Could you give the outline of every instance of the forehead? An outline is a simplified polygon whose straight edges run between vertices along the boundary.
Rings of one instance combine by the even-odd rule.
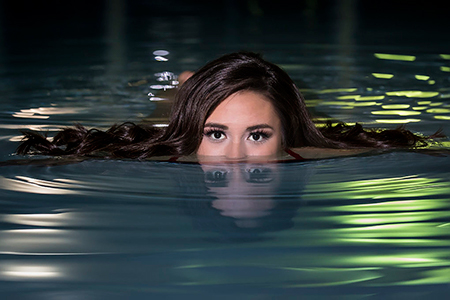
[[[262,94],[251,91],[241,91],[230,96],[221,102],[208,118],[207,121],[226,122],[239,122],[260,120],[265,122],[272,121],[279,121],[274,107],[270,100]]]

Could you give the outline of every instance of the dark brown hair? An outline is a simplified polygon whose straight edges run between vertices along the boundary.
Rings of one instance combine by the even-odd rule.
[[[271,101],[282,123],[283,146],[289,148],[306,146],[332,148],[367,147],[381,148],[398,147],[411,147],[426,144],[426,138],[418,136],[403,128],[381,131],[364,129],[359,124],[352,126],[341,124],[334,126],[328,125],[320,129],[315,126],[307,110],[303,97],[289,75],[276,65],[262,59],[259,55],[254,53],[240,52],[223,56],[205,65],[183,84],[176,95],[168,127],[164,129],[130,123],[115,125],[105,132],[95,129],[88,130],[81,125],[63,130],[50,141],[45,137],[35,132],[25,132],[25,139],[16,151],[20,154],[35,152],[46,155],[65,155],[88,156],[96,155],[120,158],[143,158],[162,155],[189,155],[195,153],[202,140],[204,123],[208,117],[221,102],[232,94],[242,91],[251,91],[259,93]]]

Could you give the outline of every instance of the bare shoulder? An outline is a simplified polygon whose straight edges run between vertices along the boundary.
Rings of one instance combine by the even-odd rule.
[[[321,159],[337,157],[348,156],[356,155],[370,152],[372,149],[365,148],[355,149],[335,149],[327,148],[305,147],[295,148],[289,149],[306,159]]]

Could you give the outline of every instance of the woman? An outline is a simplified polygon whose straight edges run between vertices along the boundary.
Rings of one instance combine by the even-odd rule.
[[[292,79],[282,69],[253,53],[235,53],[226,55],[207,64],[191,76],[181,87],[176,95],[168,126],[164,129],[127,123],[114,126],[105,132],[94,129],[88,130],[82,126],[66,129],[58,133],[51,142],[39,134],[31,132],[25,133],[25,139],[16,152],[20,154],[37,153],[46,155],[97,156],[116,158],[132,158],[145,159],[164,156],[182,157],[186,160],[217,160],[236,161],[256,159],[260,160],[318,158],[358,153],[367,149],[384,148],[411,147],[425,145],[428,138],[420,137],[402,128],[380,131],[363,129],[360,125],[348,126],[341,124],[320,129],[315,126],[308,112],[303,98]],[[437,134],[429,138],[440,136]]]

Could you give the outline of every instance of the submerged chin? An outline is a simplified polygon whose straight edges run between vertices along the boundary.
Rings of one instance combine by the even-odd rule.
[[[196,153],[197,159],[200,163],[258,163],[273,162],[283,158],[283,153],[278,153],[266,155],[252,155],[240,157],[231,157],[224,155],[208,155]]]

